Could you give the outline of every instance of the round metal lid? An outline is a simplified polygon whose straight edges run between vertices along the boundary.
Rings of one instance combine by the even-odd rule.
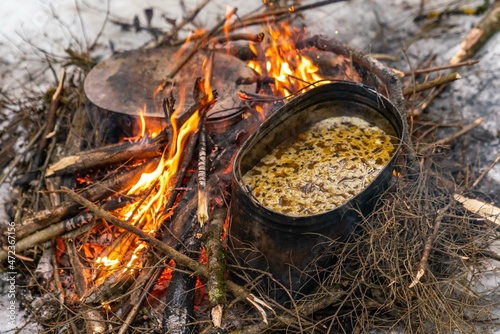
[[[110,111],[132,115],[138,115],[140,110],[146,107],[146,117],[165,117],[162,108],[162,99],[168,92],[168,88],[155,97],[153,95],[156,89],[183,55],[177,56],[174,49],[168,48],[160,49],[139,49],[116,54],[95,66],[86,77],[84,85],[85,92],[89,100],[99,107]],[[213,109],[209,112],[208,117],[217,118],[233,116],[241,111],[241,102],[237,93],[239,88],[236,83],[238,77],[253,77],[254,73],[244,62],[235,57],[223,53],[215,52],[214,56],[211,83],[211,88],[218,91],[218,100]],[[184,110],[194,103],[192,95],[195,79],[204,76],[202,69],[202,63],[207,53],[200,50],[174,77],[175,84],[173,95],[176,101],[176,107],[180,105],[181,95],[185,96]],[[255,91],[255,84],[244,86],[247,91]]]

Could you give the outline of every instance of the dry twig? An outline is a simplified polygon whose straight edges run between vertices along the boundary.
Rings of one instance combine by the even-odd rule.
[[[420,263],[415,278],[409,286],[409,288],[413,288],[418,284],[425,273],[428,269],[429,263],[428,265],[429,257],[433,243],[437,236],[444,216],[447,210],[450,208],[451,204],[447,204],[444,208],[438,210],[436,216],[434,220],[433,232],[429,235],[425,243],[424,249]]]
[[[483,118],[479,118],[472,123],[468,125],[463,127],[463,128],[452,135],[450,136],[437,141],[434,143],[423,148],[419,150],[419,153],[422,154],[426,153],[434,148],[443,146],[452,142],[466,133],[470,131],[481,124],[483,120]]]
[[[403,90],[403,95],[407,96],[423,91],[436,87],[448,84],[449,83],[457,80],[461,78],[461,76],[457,73],[456,72],[437,78],[433,80],[418,84],[416,86],[407,88],[408,89]]]

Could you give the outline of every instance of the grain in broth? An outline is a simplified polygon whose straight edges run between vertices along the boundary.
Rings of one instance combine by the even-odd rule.
[[[292,216],[306,216],[329,211],[341,205],[360,192],[371,182],[389,161],[394,151],[394,145],[390,136],[381,129],[358,117],[341,116],[324,119],[277,147],[242,177],[242,182],[250,188],[253,195],[259,202],[269,209]]]

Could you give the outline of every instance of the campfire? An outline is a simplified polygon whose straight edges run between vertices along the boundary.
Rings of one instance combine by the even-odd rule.
[[[342,238],[325,241],[311,261],[319,277],[312,291],[298,297],[290,290],[285,302],[276,300],[263,282],[272,281],[286,291],[286,282],[248,263],[234,262],[228,234],[233,217],[231,210],[234,159],[247,138],[259,131],[261,125],[294,98],[332,82],[350,82],[371,92],[406,116],[404,96],[415,95],[426,86],[403,88],[397,74],[369,56],[337,40],[320,36],[311,36],[295,26],[287,13],[308,9],[308,7],[273,8],[264,13],[236,20],[236,9],[229,8],[224,18],[213,29],[193,32],[181,45],[172,39],[158,41],[155,47],[120,53],[98,64],[86,76],[84,87],[88,100],[78,113],[91,115],[92,121],[74,116],[70,139],[88,132],[84,150],[68,152],[56,161],[50,159],[46,143],[41,143],[38,159],[50,161],[43,170],[40,163],[17,183],[28,190],[40,176],[46,186],[37,188],[48,200],[31,212],[23,212],[23,218],[16,226],[16,261],[22,261],[33,275],[42,292],[47,291],[31,306],[40,323],[50,327],[77,319],[76,329],[94,333],[140,331],[182,333],[196,331],[209,333],[220,328],[248,333],[267,331],[340,332],[411,325],[415,320],[430,321],[440,330],[447,327],[430,314],[434,305],[420,306],[412,304],[418,294],[439,301],[459,300],[457,310],[448,304],[437,315],[463,329],[467,326],[466,318],[456,315],[475,305],[464,303],[470,295],[463,291],[465,280],[446,291],[442,283],[459,273],[464,278],[464,263],[486,253],[483,248],[493,240],[494,230],[486,223],[479,223],[451,198],[450,181],[434,173],[430,160],[433,146],[415,147],[404,118],[395,166],[389,166],[388,191],[380,191],[378,205],[359,215],[356,228]],[[68,89],[64,73],[52,97],[50,111],[55,114]],[[257,21],[263,32],[255,33],[237,31]],[[54,127],[52,120],[42,134],[45,142]],[[79,308],[74,319],[64,308]],[[398,247],[410,243],[412,250],[406,253]],[[2,262],[10,258],[6,250],[0,253]],[[446,84],[442,78],[427,86]],[[334,260],[320,265],[323,256]],[[420,115],[408,113],[410,120]],[[386,245],[390,239],[399,245]],[[248,319],[237,319],[240,312]],[[41,249],[33,245],[51,245]]]

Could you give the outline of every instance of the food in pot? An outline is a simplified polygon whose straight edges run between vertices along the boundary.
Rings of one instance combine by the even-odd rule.
[[[292,216],[304,216],[322,213],[338,207],[363,190],[377,175],[389,161],[393,154],[395,146],[391,137],[381,129],[358,117],[341,116],[325,119],[278,146],[242,177],[242,182],[249,187],[253,196],[261,203],[269,209]]]

